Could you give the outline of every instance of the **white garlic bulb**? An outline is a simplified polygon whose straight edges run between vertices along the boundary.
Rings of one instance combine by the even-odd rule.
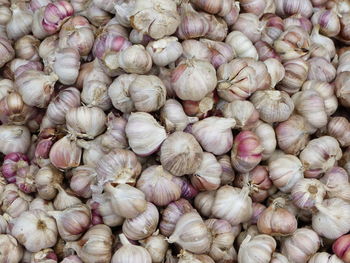
[[[334,254],[332,255],[326,252],[318,252],[312,256],[308,262],[309,263],[342,263],[344,262],[335,255]]]
[[[174,99],[167,99],[163,107],[161,108],[160,115],[161,120],[167,131],[168,132],[178,131],[182,131],[186,128],[188,124],[198,121],[198,117],[191,117],[187,116],[181,104],[181,103]]]
[[[236,121],[232,118],[213,117],[209,117],[204,119],[193,124],[191,128],[191,132],[204,149],[205,150],[214,154],[217,155],[225,154],[232,148],[233,140],[232,128],[234,128]]]
[[[53,66],[53,70],[57,75],[59,79],[60,82],[65,85],[72,85],[75,83],[79,73],[80,65],[80,55],[77,49],[68,47],[70,48],[66,48],[60,49],[55,53],[55,60]]]
[[[281,250],[282,254],[288,258],[290,262],[297,263],[307,262],[310,257],[315,253],[316,253],[319,248],[321,244],[321,240],[315,231],[307,228],[299,228],[289,237],[283,240]]]
[[[93,107],[81,106],[82,107],[73,108],[69,109],[66,114],[66,124],[69,132],[73,135],[81,138],[85,138],[92,139],[103,132],[105,129],[106,116],[102,109],[97,107]]]
[[[111,260],[111,263],[152,263],[152,259],[150,253],[145,248],[131,244],[124,234],[120,234],[119,238],[123,246],[116,251],[113,256]]]
[[[166,99],[166,89],[162,81],[157,76],[151,75],[138,75],[131,83],[129,87],[129,91],[130,97],[137,111],[150,112],[159,110],[164,104]]]
[[[128,138],[131,149],[137,154],[143,156],[148,156],[157,151],[160,146],[167,136],[164,127],[159,124],[153,116],[147,113],[141,112],[131,113],[131,114],[126,125],[125,131]]]
[[[161,147],[160,154],[160,161],[163,167],[172,174],[176,176],[181,176],[187,174],[193,174],[199,168],[201,161],[203,157],[203,151],[199,144],[196,140],[194,136],[190,134],[182,132],[175,132],[169,136],[163,143]]]
[[[166,37],[159,40],[149,42],[146,48],[146,49],[150,54],[154,63],[159,66],[165,66],[171,63],[176,61],[181,55],[183,51],[182,45],[177,41],[179,40],[175,37]]]
[[[111,100],[114,107],[122,112],[129,113],[136,109],[135,108],[134,104],[130,96],[129,89],[131,83],[136,79],[137,75],[135,74],[123,74],[114,79],[114,80],[108,89],[108,94]]]
[[[23,2],[17,2],[19,3],[14,3],[11,5],[12,15],[11,19],[9,21],[6,26],[7,34],[10,39],[12,39],[16,40],[22,36],[30,34],[33,20],[33,14]]]
[[[231,225],[237,225],[249,221],[252,215],[253,211],[252,205],[252,201],[249,195],[249,187],[237,188],[227,185],[219,188],[216,192],[215,199],[212,208],[212,215],[220,219],[224,219],[231,223]]]
[[[145,211],[147,207],[146,197],[144,193],[138,189],[127,184],[120,184],[115,187],[113,187],[110,183],[106,183],[104,187],[105,195],[108,203],[109,203],[112,210],[116,214],[125,218],[134,218]]]
[[[91,80],[89,81],[84,81],[84,84],[83,89],[81,93],[81,98],[82,102],[91,107],[91,106],[95,106],[100,108],[104,110],[109,110],[112,106],[111,100],[109,96],[108,95],[108,85],[105,83],[101,81],[95,80]]]
[[[258,54],[256,49],[252,42],[241,32],[239,31],[233,31],[227,35],[225,42],[231,46],[234,51],[237,55],[237,57],[243,58],[246,57],[252,58],[256,60],[258,60]]]
[[[23,249],[22,247],[15,238],[11,235],[0,234],[0,248],[1,246],[0,262],[11,262],[16,263],[20,262],[23,256]]]
[[[313,208],[316,204],[322,202],[326,194],[326,188],[320,181],[316,179],[312,179],[302,178],[293,186],[291,193],[291,197],[293,201],[294,204],[300,208],[305,209],[309,209]]]
[[[55,188],[55,184],[61,184],[63,180],[63,174],[53,166],[46,166],[39,169],[39,170],[35,175],[34,181],[35,181],[36,188],[39,196],[44,199],[46,200],[50,200],[54,198],[55,197],[57,193],[57,189]]]
[[[272,253],[275,251],[277,244],[273,237],[263,234],[252,237],[249,234],[243,241],[238,252],[238,263],[269,263],[272,257]]]
[[[60,185],[56,184],[55,187],[57,188],[58,192],[53,202],[53,204],[56,210],[61,210],[61,211],[78,204],[81,204],[82,202],[80,199],[70,194],[64,189]]]
[[[225,104],[225,105],[223,109],[223,113],[224,117],[229,118],[233,118],[236,122],[236,127],[240,128],[245,130],[254,127],[257,122],[259,118],[259,114],[252,103],[250,101],[242,100],[244,101],[238,100],[233,100],[235,101]]]
[[[272,181],[277,188],[283,192],[290,192],[293,187],[298,181],[299,179],[303,178],[303,166],[300,160],[296,156],[290,155],[284,155],[270,162],[269,163],[269,176]]]
[[[29,148],[31,142],[30,137],[30,133],[29,129],[25,126],[9,125],[0,125],[0,152],[4,154],[8,154],[12,152],[17,152],[26,153]]]
[[[325,199],[321,204],[316,204],[317,211],[312,217],[312,228],[321,236],[331,239],[335,239],[347,233],[350,229],[350,205],[349,203],[337,198]]]
[[[168,243],[166,240],[165,236],[162,235],[158,233],[156,233],[160,231],[156,231],[153,235],[145,239],[140,241],[141,245],[145,248],[146,248],[152,259],[152,262],[157,263],[162,263],[165,258],[166,253],[168,249]]]
[[[154,165],[145,169],[138,180],[136,187],[142,191],[145,194],[147,201],[151,202],[159,206],[164,206],[169,204],[170,202],[175,201],[180,198],[181,194],[181,187],[173,181],[174,176],[165,170],[163,168],[161,165]]]
[[[272,126],[269,124],[259,121],[256,125],[252,130],[257,136],[260,139],[261,145],[263,149],[262,154],[262,160],[266,160],[272,155],[276,148],[277,143],[276,138],[275,132]]]
[[[201,101],[206,95],[214,90],[216,86],[217,82],[216,72],[214,67],[207,61],[200,60],[192,58],[193,59],[189,59],[181,61],[173,71],[171,80],[172,86],[176,94],[180,99],[185,100]]]
[[[199,214],[195,212],[189,212],[181,216],[177,221],[175,229],[173,233],[168,239],[168,243],[176,243],[180,245],[184,249],[194,253],[199,254],[205,253],[209,251],[211,243],[211,235]]]
[[[204,191],[209,190],[207,191],[215,190],[219,187],[221,182],[220,178],[222,173],[222,167],[213,154],[206,152],[203,153],[203,158],[199,167],[197,171],[191,177],[191,183],[199,190]]]
[[[335,138],[328,136],[322,136],[322,137],[312,140],[308,143],[306,147],[300,154],[300,160],[303,164],[305,171],[305,177],[317,177],[321,175],[334,166],[337,161],[342,157],[342,151],[337,140]]]
[[[45,211],[41,210],[33,210],[24,212],[18,217],[14,219],[11,223],[13,226],[11,230],[11,234],[28,250],[31,252],[37,252],[44,248],[48,248],[54,246],[57,240],[57,229],[56,225],[55,220],[48,215]]]
[[[157,207],[151,203],[147,202],[146,210],[137,216],[133,218],[126,219],[123,224],[122,228],[125,235],[129,238],[133,240],[138,240],[143,239],[153,234],[157,227],[159,220],[159,213]]]

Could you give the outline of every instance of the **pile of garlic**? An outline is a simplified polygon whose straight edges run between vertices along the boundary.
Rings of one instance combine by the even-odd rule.
[[[350,263],[350,47],[350,2],[345,0],[0,0],[0,263],[214,263]]]

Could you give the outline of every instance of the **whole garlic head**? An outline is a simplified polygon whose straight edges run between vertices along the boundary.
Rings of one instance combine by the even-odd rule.
[[[251,263],[261,262],[262,263],[269,263],[272,257],[272,254],[275,250],[277,245],[275,240],[273,237],[266,235],[262,234],[252,237],[249,235],[244,239],[242,243],[238,252],[238,262]]]
[[[0,256],[0,261],[3,262],[11,262],[16,263],[20,262],[23,256],[23,249],[21,245],[19,243],[12,235],[6,234],[0,234],[0,245],[2,249]]]

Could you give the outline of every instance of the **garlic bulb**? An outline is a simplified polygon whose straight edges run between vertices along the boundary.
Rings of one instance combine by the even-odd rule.
[[[137,182],[136,187],[142,191],[146,195],[146,200],[153,203],[158,206],[167,206],[170,202],[175,201],[180,198],[181,194],[181,190],[180,186],[173,181],[173,175],[168,172],[160,165],[159,166],[153,165],[144,170],[141,175]]]
[[[118,215],[112,210],[111,205],[109,201],[103,198],[100,198],[97,203],[96,201],[91,199],[91,203],[90,203],[92,215],[92,219],[91,220],[93,225],[100,224],[104,223],[105,225],[113,227],[122,225],[124,221],[124,218]]]
[[[349,107],[350,103],[350,100],[348,84],[347,84],[349,79],[350,73],[346,71],[347,72],[343,72],[337,75],[337,77],[335,81],[335,87],[336,95],[342,105],[346,107]]]
[[[176,100],[172,99],[168,99],[165,103],[160,112],[160,117],[163,124],[164,125],[167,132],[179,131],[183,131],[187,126],[189,124],[198,121],[198,117],[188,117],[184,111],[184,110],[181,104]]]
[[[154,39],[150,37],[142,32],[139,31],[135,29],[132,29],[129,35],[129,39],[131,43],[136,44],[141,44],[145,46]]]
[[[165,104],[166,96],[166,89],[164,85],[160,79],[156,76],[152,75],[138,75],[135,79],[129,86],[129,93],[132,100],[137,111],[150,112],[158,110]]]
[[[132,12],[131,11],[130,23],[133,28],[146,34],[155,39],[159,39],[165,36],[172,35],[176,30],[180,22],[180,18],[177,12],[177,7],[175,2],[170,0],[154,0],[145,2],[141,0],[135,0]]]
[[[165,258],[166,253],[168,249],[168,243],[163,235],[156,233],[159,231],[156,231],[153,235],[145,239],[140,241],[142,246],[146,248],[152,259],[152,262],[157,263],[162,263]]]
[[[267,123],[280,122],[287,120],[293,111],[294,109],[294,104],[292,100],[287,93],[282,91],[272,90],[264,90],[260,91],[257,91],[252,95],[250,99],[259,113],[261,119]]]
[[[346,201],[350,200],[349,180],[347,172],[343,169],[344,168],[334,166],[334,167],[327,171],[323,177],[320,180],[325,186],[327,192],[327,196],[330,198],[338,198],[342,199]]]
[[[215,69],[209,62],[196,59],[187,59],[179,63],[172,73],[171,82],[173,88],[176,94],[180,99],[185,100],[201,101],[206,95],[214,90],[216,86],[217,82],[216,72]]]
[[[261,40],[271,45],[273,45],[274,41],[281,35],[284,30],[284,23],[282,18],[272,12],[273,13],[265,13],[261,18],[261,22],[265,25],[262,29],[262,35]]]
[[[308,60],[310,67],[309,66],[308,79],[311,80],[318,80],[326,82],[330,82],[334,80],[336,76],[336,70],[334,66],[328,61],[324,58],[320,57],[313,57]]]
[[[133,218],[126,219],[123,224],[122,229],[126,237],[133,240],[138,240],[143,239],[153,234],[157,227],[159,220],[159,213],[155,205],[149,202],[147,202],[146,210],[137,216]]]
[[[260,60],[264,62],[266,60],[270,58],[276,59],[280,61],[281,60],[279,56],[276,51],[275,51],[271,45],[264,41],[258,40],[254,45],[257,50],[259,57]]]
[[[181,250],[179,255],[177,256],[181,259],[175,262],[180,263],[214,263],[214,261],[212,258],[205,254],[201,254],[199,255],[191,253],[185,250]]]
[[[56,184],[55,186],[58,191],[58,193],[55,198],[53,202],[53,204],[56,210],[61,210],[61,211],[78,204],[81,204],[82,202],[80,199],[72,195],[70,192],[65,191],[70,189],[68,187],[66,190],[61,187],[60,185]]]
[[[179,12],[181,17],[181,21],[178,27],[176,32],[178,37],[181,39],[187,39],[203,37],[208,33],[209,29],[209,22],[204,15],[205,14],[198,13],[189,2],[183,2],[179,7]]]
[[[129,113],[135,110],[135,107],[133,102],[130,96],[129,89],[132,82],[136,79],[137,75],[135,74],[122,74],[114,80],[108,89],[108,94],[111,100],[114,107],[119,110],[126,113]]]
[[[303,164],[305,171],[305,177],[317,177],[321,175],[328,170],[334,166],[337,160],[341,159],[342,153],[338,142],[335,138],[328,136],[322,136],[322,137],[310,141],[306,147],[300,154],[300,160]]]
[[[132,151],[120,149],[116,149],[103,156],[100,161],[96,165],[97,179],[99,185],[103,185],[104,183],[109,182],[120,184],[124,183],[135,184],[136,179],[141,172],[141,165],[137,159],[136,155]]]
[[[266,235],[263,234],[252,237],[249,235],[244,239],[242,243],[238,252],[238,263],[266,263],[270,262],[272,255],[275,250],[277,245],[275,240],[273,237]]]
[[[27,152],[31,142],[30,141],[30,132],[26,126],[8,125],[0,125],[0,152],[4,154],[8,154],[12,152],[19,152],[23,153]]]
[[[280,253],[275,252],[272,254],[272,258],[270,262],[271,263],[289,263],[288,259],[282,254]]]
[[[226,43],[230,45],[237,56],[237,57],[242,58],[246,57],[251,58],[258,60],[258,54],[256,49],[253,44],[244,34],[239,31],[233,31],[227,35],[225,42]]]
[[[73,108],[69,109],[66,114],[66,124],[69,132],[73,135],[81,138],[85,138],[92,139],[103,132],[105,129],[106,116],[102,109],[97,107],[93,107],[81,106],[82,107]]]
[[[342,263],[343,261],[335,255],[328,254],[327,252],[318,252],[312,256],[308,262],[309,263]]]
[[[348,262],[349,254],[348,241],[349,243],[349,235],[347,234],[348,235],[344,235],[337,239],[333,244],[332,249],[335,254],[341,258],[339,259],[334,255],[333,257],[336,257],[339,261],[344,262]],[[340,259],[344,260],[345,261],[341,261]],[[338,262],[337,260],[336,262]]]
[[[80,57],[79,52],[74,48],[72,48],[68,47],[70,48],[65,48],[57,50],[55,54],[55,60],[53,66],[53,70],[57,75],[60,82],[65,85],[71,85],[75,83],[79,73],[80,65]]]
[[[149,252],[145,248],[131,244],[124,234],[120,234],[119,238],[122,244],[122,247],[118,249],[117,250],[114,254],[111,260],[111,263],[153,263],[152,258]]]
[[[183,48],[183,52],[181,59],[182,57],[188,59],[194,58],[196,59],[208,61],[210,62],[211,60],[212,54],[208,46],[202,41],[200,41],[192,39],[187,39],[189,40],[184,40],[181,44]]]
[[[248,101],[244,101],[236,100],[234,101],[229,103],[224,106],[223,113],[224,117],[228,118],[232,118],[236,121],[236,125],[237,127],[242,129],[247,130],[255,126],[256,125],[259,118],[259,114],[252,103]]]
[[[31,252],[37,252],[44,248],[48,248],[54,246],[57,240],[57,229],[56,225],[55,220],[48,215],[45,211],[41,210],[33,210],[24,212],[18,217],[14,219],[11,223],[13,224],[11,231],[11,233],[25,248]]]
[[[338,107],[338,103],[337,98],[334,93],[334,88],[331,84],[317,80],[307,80],[303,85],[302,90],[309,90],[309,89],[317,91],[322,98],[323,98],[325,110],[328,116],[332,115],[337,109]]]
[[[15,91],[15,87],[13,81],[9,79],[3,79],[1,80],[0,81],[0,100],[4,98],[8,95]]]
[[[113,236],[110,228],[105,225],[100,224],[90,227],[80,240],[72,242],[66,242],[65,248],[74,250],[83,262],[90,263],[98,262],[99,261],[104,263],[110,262],[112,256],[112,252]]]
[[[297,155],[300,151],[304,149],[309,141],[309,125],[303,117],[299,115],[291,115],[289,119],[283,122],[279,123],[275,130],[278,144],[279,148],[282,149],[285,153],[290,154]]]
[[[208,191],[217,189],[220,185],[220,178],[222,173],[222,169],[220,164],[219,163],[216,159],[214,155],[210,153],[204,152],[203,154],[203,158],[201,162],[200,166],[193,176],[191,176],[191,183],[199,190],[204,191],[208,190]]]
[[[48,212],[49,211],[53,211],[55,209],[52,202],[50,201],[45,200],[40,197],[35,197],[31,202],[29,206],[29,210],[33,210],[38,209],[43,210]]]
[[[206,13],[201,13],[202,16],[207,20],[208,24],[209,27],[207,32],[205,35],[205,37],[211,40],[218,41],[222,41],[226,38],[228,30],[228,27],[224,19],[220,17]]]
[[[76,195],[85,198],[89,198],[93,195],[92,194],[91,186],[96,183],[96,179],[97,175],[95,168],[91,167],[87,165],[83,165],[76,168],[72,169],[72,176],[70,180],[70,187]]]
[[[34,37],[30,35],[25,35],[16,41],[15,46],[15,51],[18,58],[34,61],[38,61],[40,58],[38,53],[38,49],[40,44],[40,41]]]
[[[48,249],[44,249],[38,252],[34,253],[31,254],[31,262],[35,263],[39,263],[43,262],[48,263],[56,263],[58,259],[53,249],[49,248]],[[25,255],[24,256],[25,258]]]
[[[206,45],[209,49],[211,53],[211,63],[216,69],[223,64],[227,63],[233,59],[236,55],[233,50],[229,44],[217,41],[213,41],[208,39],[200,39],[200,41]]]
[[[319,33],[320,27],[317,25],[316,24],[313,28],[313,29],[310,36],[312,43],[323,46],[326,49],[329,60],[335,56],[336,52],[335,46],[333,41],[330,38],[323,35]]]
[[[219,188],[216,192],[215,199],[212,208],[212,215],[220,219],[224,219],[231,223],[231,225],[235,225],[249,221],[252,215],[252,201],[249,195],[249,187],[244,187],[241,189],[226,185]]]
[[[325,187],[319,180],[315,179],[300,179],[293,187],[291,193],[291,197],[295,205],[303,209],[309,209],[315,207],[316,204],[322,202],[326,194],[326,189]]]
[[[53,125],[57,125],[64,124],[65,122],[65,116],[69,109],[74,108],[80,106],[80,94],[79,90],[73,87],[69,87],[69,88],[61,90],[56,97],[55,97],[51,100],[49,104],[46,112],[46,116],[50,121]]]
[[[257,222],[257,226],[260,233],[266,234],[274,236],[280,236],[292,234],[297,228],[297,220],[294,215],[284,208],[281,208],[277,198],[270,206],[261,213]]]
[[[34,180],[38,194],[40,197],[46,200],[51,200],[55,197],[57,193],[57,189],[55,188],[55,184],[61,184],[63,180],[63,174],[54,167],[52,166],[45,166],[40,169],[35,175],[35,179]]]
[[[235,137],[234,142],[231,153],[231,162],[233,167],[238,171],[243,173],[248,172],[258,165],[262,158],[262,154],[263,150],[259,137],[254,133],[250,131],[242,131]]]
[[[83,103],[90,107],[95,106],[100,108],[104,110],[109,110],[112,106],[111,100],[110,99],[108,95],[108,84],[101,81],[91,80],[89,81],[84,81],[84,85],[83,89],[81,93],[81,99]]]
[[[125,131],[131,148],[135,153],[142,156],[146,156],[150,155],[159,149],[160,146],[167,136],[164,127],[159,124],[153,116],[147,113],[141,112],[131,113],[131,114],[126,125]]]
[[[331,118],[327,125],[327,130],[329,135],[337,139],[342,147],[345,147],[350,146],[350,124],[349,122],[346,118],[342,117],[334,117],[332,118]]]
[[[72,241],[76,240],[89,228],[91,221],[91,214],[90,209],[86,206],[82,204],[78,204],[65,209],[65,210],[61,211],[50,211],[47,213],[56,219],[57,227],[60,237],[66,241]]]
[[[209,256],[213,259],[217,261],[222,260],[227,260],[230,256],[230,249],[234,248],[232,247],[235,237],[232,227],[227,221],[218,219],[209,219],[204,221],[212,236],[212,242],[211,247],[209,252]]]
[[[291,5],[286,3],[289,0],[277,0],[276,2],[275,0],[276,8],[276,13],[281,16],[283,17],[287,17],[287,16],[300,13],[302,16],[307,18],[311,16],[312,14],[312,5],[310,1],[311,0],[302,1],[304,0],[298,0],[294,2]]]
[[[281,253],[287,257],[290,262],[307,262],[312,255],[317,252],[320,247],[321,243],[321,239],[320,238],[315,231],[307,228],[299,228],[289,237],[288,237],[282,242]]]
[[[194,4],[194,5],[208,13],[212,14],[216,14],[219,16],[226,16],[230,11],[232,7],[231,1],[225,0],[214,1],[210,0],[207,1],[193,0],[190,2]]]
[[[182,45],[177,41],[179,40],[175,37],[166,37],[159,40],[149,42],[147,45],[146,49],[150,54],[154,63],[159,66],[165,66],[171,63],[176,61],[181,55],[183,51]]]
[[[196,196],[194,200],[194,205],[197,210],[201,215],[206,217],[210,217],[212,213],[212,209],[215,199],[215,197],[216,191],[204,191],[206,192],[201,192],[198,194]]]
[[[11,235],[6,234],[1,234],[0,237],[0,246],[2,247],[2,251],[0,255],[0,261],[3,262],[11,262],[16,263],[20,262],[23,256],[23,249],[16,239]]]
[[[175,132],[168,136],[163,143],[160,150],[160,161],[163,167],[172,174],[176,176],[181,176],[187,174],[192,174],[196,172],[200,165],[203,155],[203,151],[199,144],[196,140],[195,137],[190,134],[182,132]]]
[[[252,13],[244,13],[240,14],[237,20],[233,26],[232,27],[233,30],[242,32],[252,43],[254,43],[261,39],[261,27],[260,23],[259,18],[256,14]]]
[[[191,128],[191,132],[197,140],[206,151],[211,152],[217,155],[223,154],[227,152],[231,149],[233,141],[233,137],[231,129],[235,126],[235,120],[231,118],[209,117],[205,119],[197,122],[193,124]]]
[[[66,169],[75,167],[79,166],[82,152],[82,149],[78,146],[76,141],[71,140],[70,136],[66,134],[66,136],[56,142],[52,147],[50,151],[49,156],[51,162],[56,168],[61,169]]]
[[[181,216],[178,220],[174,231],[168,239],[168,243],[176,243],[180,245],[184,249],[196,254],[200,254],[208,252],[210,248],[211,242],[211,236],[209,231],[207,227],[204,223],[203,220],[198,213],[194,212],[190,212]]]
[[[321,204],[317,204],[316,207],[318,211],[312,216],[312,228],[321,236],[331,239],[335,239],[346,233],[350,230],[350,205],[346,202],[341,199],[334,198],[324,200]]]
[[[31,30],[31,26],[33,21],[33,15],[27,7],[24,2],[18,2],[17,4],[13,3],[11,6],[12,16],[6,26],[7,34],[10,39],[16,40],[22,36],[30,34]]]
[[[313,15],[311,19],[313,25],[319,25],[320,27],[320,32],[325,35],[329,37],[333,37],[339,34],[341,27],[338,15],[338,13],[332,10],[321,10],[323,9],[316,11]]]
[[[21,95],[24,101],[27,105],[42,108],[46,108],[50,101],[53,92],[54,86],[58,78],[56,74],[52,73],[49,75],[45,75],[45,73],[41,71],[32,70],[28,70],[20,75],[15,81],[16,86],[18,87],[18,91]]]
[[[297,183],[299,179],[303,178],[303,166],[300,160],[296,156],[290,155],[284,155],[270,162],[269,163],[269,176],[273,183],[280,191],[285,192],[290,192],[294,185]]]
[[[165,236],[169,237],[174,231],[177,222],[180,217],[184,214],[190,212],[194,210],[190,203],[185,199],[181,198],[179,200],[172,202],[163,210],[161,220],[159,226],[160,232]]]
[[[300,58],[296,58],[298,59],[293,59],[289,60],[284,63],[283,64],[285,71],[285,75],[284,77],[279,84],[280,84],[279,89],[291,94],[298,92],[308,77],[308,73],[311,66],[311,65],[302,59]]]
[[[127,148],[128,144],[125,132],[125,129],[127,122],[124,118],[117,116],[111,112],[107,116],[107,131],[99,137],[101,140],[101,146],[105,149],[112,150],[116,148]]]
[[[272,126],[269,124],[259,121],[256,125],[252,130],[257,136],[260,140],[262,148],[263,148],[262,155],[262,160],[267,160],[273,153],[275,151],[277,142],[276,141],[276,137],[275,132]]]
[[[60,48],[66,48],[71,47],[77,49],[81,56],[87,56],[92,48],[94,43],[94,38],[93,29],[88,20],[82,16],[74,16],[68,20],[63,25],[60,31],[59,36],[59,42],[58,44]]]

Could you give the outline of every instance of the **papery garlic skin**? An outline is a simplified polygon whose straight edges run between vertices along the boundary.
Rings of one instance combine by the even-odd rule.
[[[290,192],[293,187],[299,179],[303,178],[303,166],[300,160],[296,156],[290,155],[284,155],[274,160],[269,163],[269,176],[272,181],[276,187],[283,192]]]
[[[101,158],[101,160],[96,164],[97,180],[99,185],[103,185],[107,182],[110,182],[120,184],[126,183],[131,184],[135,184],[136,180],[142,169],[141,165],[137,159],[136,155],[131,151],[122,149],[115,149]]]
[[[31,252],[37,252],[44,248],[48,248],[56,244],[57,238],[57,229],[55,221],[43,210],[32,210],[30,211],[24,212],[17,218],[12,222],[13,226],[11,230],[11,234],[28,250]]]
[[[135,107],[133,102],[130,96],[129,89],[132,82],[136,79],[137,75],[135,74],[122,74],[114,80],[108,89],[108,94],[111,99],[113,106],[117,109],[123,112],[129,113],[135,110]]]
[[[318,177],[334,166],[336,162],[341,158],[342,154],[338,141],[334,138],[329,136],[322,136],[322,137],[310,141],[306,147],[300,154],[300,160],[303,164],[305,171],[305,177]]]
[[[194,253],[199,254],[205,253],[209,251],[211,242],[211,235],[199,214],[195,212],[191,212],[185,214],[180,217],[176,224],[175,229],[173,233],[168,239],[168,243],[176,243],[180,245],[184,249]]]
[[[171,80],[172,86],[176,94],[180,99],[185,100],[201,101],[206,95],[214,90],[216,86],[217,82],[216,72],[215,69],[209,62],[196,59],[188,59],[183,61],[173,70]]]
[[[23,256],[23,249],[16,239],[11,235],[6,234],[1,234],[0,237],[0,246],[2,247],[2,251],[0,255],[0,261],[3,262],[11,262],[16,263],[20,262]]]
[[[110,263],[153,263],[152,258],[149,252],[145,248],[131,244],[125,236],[126,235],[122,234],[118,236],[123,246],[121,248],[117,249],[113,256]]]
[[[216,193],[214,202],[212,208],[212,215],[220,219],[224,219],[231,223],[231,225],[235,225],[249,221],[252,215],[253,210],[252,207],[252,201],[249,195],[249,188],[245,187],[241,189],[226,185],[219,188]]]
[[[294,232],[292,236],[289,237],[282,242],[282,246],[281,250],[282,254],[288,258],[290,262],[296,262],[294,263],[303,262],[307,262],[312,255],[317,252],[321,244],[321,240],[315,231],[307,228],[299,228]]]
[[[163,143],[160,150],[160,161],[163,167],[167,170],[172,174],[176,176],[181,176],[187,174],[193,174],[199,167],[202,159],[203,151],[199,144],[196,140],[194,136],[190,134],[182,132],[175,132],[169,136]]]
[[[285,74],[285,69],[284,67],[277,59],[273,58],[269,58],[264,61],[264,63],[266,66],[269,74],[271,78],[271,88],[274,88],[276,85],[278,83],[284,78]]]
[[[150,54],[154,63],[159,66],[165,66],[177,60],[181,55],[183,51],[182,45],[177,41],[179,40],[175,37],[166,37],[159,40],[149,42],[146,48],[146,49]]]
[[[145,76],[147,75],[138,75],[135,79],[129,86],[129,93],[132,100],[137,111],[150,112],[158,110],[165,104],[166,96],[166,89],[163,83],[157,76],[151,75]]]
[[[158,224],[159,220],[159,213],[157,207],[151,203],[147,202],[146,210],[137,216],[133,218],[126,219],[123,224],[122,228],[125,235],[129,238],[133,240],[139,240],[148,237],[154,233]]]
[[[229,44],[237,55],[238,57],[242,58],[247,57],[252,58],[256,60],[258,60],[258,54],[256,49],[252,43],[244,34],[239,31],[232,31],[232,32],[228,34],[226,38],[225,43]]]
[[[101,109],[97,107],[93,107],[81,106],[82,107],[73,108],[69,109],[66,114],[66,124],[69,132],[74,136],[85,138],[92,139],[103,132],[105,128],[106,117],[105,113]]]
[[[316,205],[317,211],[312,217],[312,228],[321,236],[331,239],[335,239],[348,232],[350,228],[349,217],[350,219],[350,205],[346,202],[341,199],[334,198],[324,200],[321,204]]]
[[[292,100],[287,93],[282,91],[272,90],[265,90],[261,91],[257,91],[252,95],[250,99],[259,113],[261,119],[267,123],[280,122],[287,120],[293,111],[294,109],[294,104]]]
[[[125,128],[126,135],[128,138],[129,144],[132,150],[137,154],[142,156],[146,156],[150,155],[159,149],[160,146],[167,136],[164,127],[159,124],[153,116],[147,113],[141,112],[137,112],[135,113],[131,113]]]
[[[162,166],[154,166],[149,167],[143,171],[139,179],[138,179],[136,187],[145,193],[147,201],[151,202],[158,206],[164,206],[169,204],[170,202],[175,201],[180,198],[181,194],[181,190],[180,186],[173,182],[173,175],[168,172],[164,170]]]
[[[205,119],[197,122],[193,124],[191,128],[191,132],[197,140],[206,151],[211,152],[216,155],[226,154],[231,148],[233,143],[233,137],[231,129],[235,126],[236,123],[234,119],[230,118],[209,117]]]
[[[272,255],[276,248],[277,244],[273,237],[266,235],[262,234],[254,237],[248,235],[243,241],[238,252],[238,263],[266,263],[270,262]]]
[[[53,91],[53,87],[56,82],[58,78],[56,74],[52,73],[49,75],[45,75],[43,71],[28,70],[20,75],[15,82],[18,88],[18,92],[22,95],[23,100],[27,105],[41,108],[45,108],[49,104]]]

